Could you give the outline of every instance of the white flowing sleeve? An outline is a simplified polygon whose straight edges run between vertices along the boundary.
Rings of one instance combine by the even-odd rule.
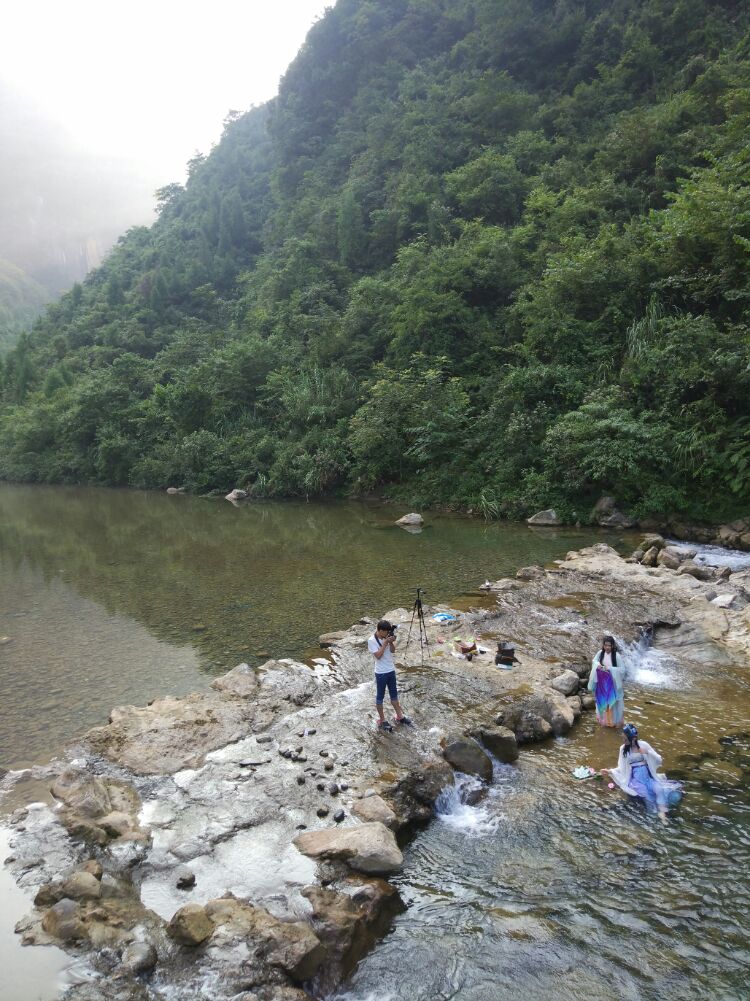
[[[624,753],[624,744],[620,748],[617,767],[608,771],[614,781],[623,791],[632,796],[637,795],[629,788],[630,772],[629,762]]]
[[[590,692],[595,691],[597,677],[596,672],[598,657],[597,653],[593,658],[592,662],[590,675],[587,687]]]
[[[662,765],[663,761],[662,757],[648,742],[641,740],[639,743],[647,758],[651,773],[656,779],[658,770]],[[660,775],[657,777],[663,780],[665,777]]]

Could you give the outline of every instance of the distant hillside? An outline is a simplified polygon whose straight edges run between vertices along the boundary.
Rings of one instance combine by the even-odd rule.
[[[0,80],[0,146],[4,152],[0,164],[0,257],[25,273],[29,281],[43,288],[46,302],[67,290],[103,260],[104,256],[126,227],[153,219],[153,193],[148,182],[129,165],[79,150],[59,127],[45,118],[29,101]],[[27,319],[33,320],[39,312],[37,308]]]
[[[50,297],[45,290],[14,265],[0,258],[0,355],[16,342],[20,334],[31,327],[35,319],[39,316]]]
[[[416,501],[480,507],[489,515],[518,516],[549,505],[582,518],[602,491],[612,492],[636,514],[717,517],[746,508],[750,495],[750,347],[748,332],[750,221],[750,7],[725,0],[341,0],[314,27],[271,104],[230,121],[215,151],[190,163],[189,181],[160,192],[160,217],[153,227],[130,230],[103,265],[49,310],[5,362],[0,430],[0,476],[26,480],[210,488],[245,486],[256,496],[381,491]]]

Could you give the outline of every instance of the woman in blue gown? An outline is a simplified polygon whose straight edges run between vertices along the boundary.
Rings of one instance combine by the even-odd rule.
[[[668,808],[679,803],[682,797],[682,783],[669,780],[658,770],[662,763],[662,758],[647,741],[638,738],[637,728],[629,723],[623,726],[624,743],[620,749],[617,768],[605,770],[626,794],[643,799],[648,809],[656,811],[665,820]]]

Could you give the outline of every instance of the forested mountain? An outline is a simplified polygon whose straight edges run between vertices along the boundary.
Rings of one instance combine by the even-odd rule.
[[[750,6],[735,0],[340,0],[312,30],[272,103],[230,120],[215,151],[190,163],[189,181],[162,190],[157,224],[127,232],[103,266],[54,305],[5,360],[0,428],[0,475],[17,479],[206,489],[245,486],[256,496],[383,490],[424,503],[448,501],[514,517],[550,503],[566,514],[585,513],[601,491],[613,491],[635,514],[721,517],[740,510],[750,497],[750,341],[748,330],[750,226]]]
[[[50,299],[50,295],[37,283],[21,270],[9,262],[0,258],[0,354],[15,343],[21,333],[30,327],[35,319],[42,311],[45,303]]]

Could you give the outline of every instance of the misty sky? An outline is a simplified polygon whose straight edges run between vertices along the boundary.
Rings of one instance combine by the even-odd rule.
[[[4,5],[0,43],[0,72],[7,83],[38,106],[40,113],[62,125],[74,144],[90,152],[129,161],[151,181],[151,190],[169,182],[184,180],[186,163],[197,150],[206,154],[221,135],[223,120],[229,110],[244,110],[275,95],[280,77],[303,42],[308,29],[334,0],[77,0],[20,0]]]

